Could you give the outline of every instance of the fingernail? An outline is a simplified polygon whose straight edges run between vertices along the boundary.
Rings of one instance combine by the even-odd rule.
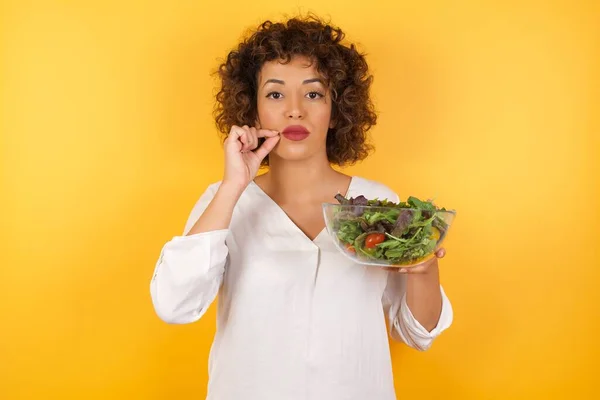
[[[402,267],[399,271],[399,272],[404,273],[408,272],[407,271],[407,269],[403,268]]]

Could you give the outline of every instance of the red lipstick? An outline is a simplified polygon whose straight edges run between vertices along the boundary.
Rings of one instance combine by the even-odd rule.
[[[287,139],[294,141],[300,141],[306,139],[310,134],[308,130],[304,127],[300,125],[292,125],[287,127],[282,131],[282,135]]]

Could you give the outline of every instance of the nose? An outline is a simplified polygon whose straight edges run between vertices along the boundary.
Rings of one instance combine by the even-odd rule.
[[[304,111],[302,107],[302,102],[295,98],[292,98],[289,102],[286,113],[286,115],[288,119],[303,119],[304,115]]]

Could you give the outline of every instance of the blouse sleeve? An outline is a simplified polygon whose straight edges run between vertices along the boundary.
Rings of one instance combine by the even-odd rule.
[[[390,334],[393,339],[404,342],[409,346],[417,350],[424,351],[430,348],[435,338],[438,336],[452,324],[453,318],[453,312],[451,304],[442,287],[440,286],[442,298],[442,310],[437,325],[433,330],[429,331],[423,327],[413,315],[406,302],[406,275],[394,272],[390,272],[388,276],[388,282],[383,297],[383,303],[387,316],[389,324]]]
[[[228,258],[228,249],[226,245],[227,229],[201,233],[185,236],[210,203],[216,191],[215,186],[209,186],[195,205],[188,219],[182,236],[175,236],[163,246],[156,264],[150,286],[151,297],[155,312],[165,322],[175,324],[191,323],[200,319],[215,299],[223,280],[223,276]]]

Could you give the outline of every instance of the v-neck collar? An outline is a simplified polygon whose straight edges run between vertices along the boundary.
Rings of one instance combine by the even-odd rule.
[[[273,200],[253,179],[250,183],[258,192],[262,196],[266,198],[277,211],[283,219],[287,221],[287,224],[294,228],[294,230],[300,234],[304,239],[309,241],[313,244],[316,244],[316,242],[327,230],[326,226],[316,235],[314,239],[310,239],[304,232],[289,216],[278,203]],[[352,175],[350,181],[349,185],[346,192],[345,197],[349,197],[357,180],[356,176]]]

